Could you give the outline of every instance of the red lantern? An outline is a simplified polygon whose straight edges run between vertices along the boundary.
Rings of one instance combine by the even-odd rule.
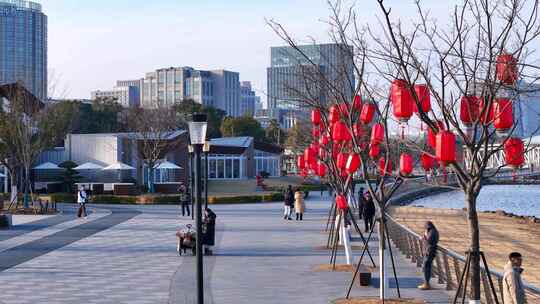
[[[346,166],[346,169],[349,174],[354,174],[358,169],[360,165],[361,161],[359,154],[353,153],[349,155]]]
[[[345,169],[347,164],[348,156],[350,156],[346,153],[341,152],[337,154],[337,157],[336,164],[339,169]]]
[[[337,143],[333,145],[332,146],[332,158],[337,159],[337,155],[338,155],[341,149],[341,145]]]
[[[347,210],[348,206],[348,204],[345,196],[341,194],[340,194],[336,196],[336,205],[338,209],[343,210]]]
[[[357,123],[353,125],[353,133],[355,137],[356,138],[360,138],[364,136],[365,134],[363,127],[363,125],[361,123]]]
[[[392,173],[392,163],[390,159],[388,160],[388,164],[386,164],[386,160],[384,156],[379,159],[379,171],[380,175],[384,176],[385,175],[391,175]],[[385,169],[386,167],[386,171]]]
[[[345,102],[341,102],[343,103],[339,103],[337,106],[339,110],[341,117],[348,117],[349,113],[348,104]]]
[[[436,125],[438,129],[437,131],[433,131],[429,126],[427,129],[427,139],[428,143],[431,147],[435,149],[436,145],[436,135],[440,130],[444,130],[445,128],[445,126],[443,122],[441,121],[436,121]]]
[[[414,86],[415,91],[422,110],[424,113],[428,113],[431,109],[430,98],[430,92],[428,86],[425,84],[419,84]],[[413,112],[415,113],[419,113],[418,108],[416,102],[415,103],[413,99]]]
[[[379,145],[372,145],[374,144],[370,145],[369,154],[369,156],[373,159],[374,159],[379,156],[380,152],[380,148]]]
[[[311,165],[315,163],[316,163],[317,159],[317,154],[316,156],[317,151],[316,151],[310,147],[309,147],[304,150],[304,156],[305,162]]]
[[[366,125],[370,123],[373,119],[376,109],[375,105],[372,103],[365,103],[362,105],[362,109],[360,115],[360,121]]]
[[[478,119],[479,113],[479,98],[476,96],[462,96],[460,104],[460,119],[466,127],[471,127],[474,122]]]
[[[328,118],[331,124],[338,122],[340,119],[340,111],[337,105],[332,105],[329,110],[329,114]]]
[[[405,176],[407,176],[411,174],[413,170],[413,165],[414,161],[412,156],[411,155],[407,153],[403,153],[400,157],[400,173]]]
[[[505,156],[506,164],[516,169],[520,167],[524,164],[525,160],[524,153],[524,146],[523,141],[519,138],[512,137],[507,140],[504,145],[504,152]]]
[[[484,98],[483,97],[478,99],[478,107],[479,121],[485,124],[490,124],[492,123],[494,118],[493,111],[493,106],[494,102],[492,102],[491,106],[487,107],[484,110],[484,104],[489,102]]]
[[[371,141],[372,145],[376,145],[382,143],[384,140],[385,130],[384,132],[384,127],[381,123],[377,123],[373,125],[371,135]]]
[[[328,145],[330,138],[329,140],[329,135],[325,133],[326,134],[323,134],[319,140],[319,144],[323,146],[324,146]]]
[[[314,138],[318,138],[320,135],[320,129],[318,127],[314,126],[312,130],[312,135]]]
[[[444,165],[448,163],[454,162],[456,159],[456,140],[455,136],[452,132],[443,130],[439,132],[436,136],[436,156],[439,161]]]
[[[305,160],[304,155],[299,155],[297,159],[297,167],[300,169],[304,169],[305,167]]]
[[[429,154],[427,153],[423,153],[421,156],[421,164],[424,171],[429,171],[433,169],[435,163],[435,159]]]
[[[320,147],[319,150],[319,158],[322,160],[326,159],[327,152],[326,151],[324,147]]]
[[[513,124],[513,117],[512,100],[505,98],[500,98],[495,100],[493,104],[493,109],[494,121],[493,123],[498,132],[504,132],[512,128]]]
[[[300,174],[303,178],[307,177],[308,173],[306,169],[302,169]]]
[[[413,111],[413,106],[414,102],[408,85],[406,81],[402,79],[397,79],[392,82],[391,91],[391,101],[392,103],[394,116],[401,122],[405,122],[409,120],[412,115]]]
[[[510,54],[505,53],[498,56],[496,62],[496,71],[497,77],[503,84],[511,85],[515,83],[518,77],[517,60]]]
[[[324,163],[320,162],[317,165],[317,167],[316,172],[319,177],[324,177],[326,174],[326,165]]]
[[[348,132],[346,124],[343,122],[339,121],[335,123],[334,124],[332,128],[332,139],[337,142],[346,141],[348,137]]]
[[[321,123],[321,113],[319,109],[313,109],[311,113],[311,121],[314,126],[320,125]]]
[[[362,109],[362,99],[360,95],[355,95],[354,98],[352,108],[356,111],[361,111]]]

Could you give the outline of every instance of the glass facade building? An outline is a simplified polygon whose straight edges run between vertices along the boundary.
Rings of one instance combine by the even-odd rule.
[[[47,98],[47,16],[42,12],[42,8],[40,4],[28,1],[18,0],[0,0],[0,84],[11,83],[21,81],[26,87],[30,91],[37,97],[43,100]]]

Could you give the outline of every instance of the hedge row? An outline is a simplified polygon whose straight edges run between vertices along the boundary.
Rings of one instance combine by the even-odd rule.
[[[180,201],[180,196],[176,195],[148,195],[130,196],[98,195],[92,196],[90,200],[91,203],[124,204],[178,204]],[[208,200],[209,204],[220,204],[243,203],[266,202],[283,201],[283,194],[276,192],[277,193],[253,195],[231,196],[209,196]],[[76,202],[76,195],[65,193],[58,193],[48,195],[40,196],[44,199],[57,203],[71,203]]]

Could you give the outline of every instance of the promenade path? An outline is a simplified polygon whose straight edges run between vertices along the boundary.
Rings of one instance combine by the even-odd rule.
[[[75,219],[73,207],[65,205],[62,215],[26,224],[35,227],[17,233],[0,231],[0,285],[2,289],[1,303],[131,303],[195,303],[195,257],[177,255],[175,231],[191,221],[189,217],[179,218],[178,206],[125,206],[101,205],[92,207],[94,211],[87,220]],[[218,216],[216,256],[205,257],[205,303],[269,303],[322,304],[344,296],[352,275],[347,272],[326,272],[314,271],[314,267],[329,262],[329,250],[320,249],[327,239],[322,230],[328,210],[328,198],[314,194],[308,201],[305,220],[301,222],[282,220],[282,203],[211,206]],[[449,303],[448,295],[441,286],[432,291],[420,292],[415,288],[421,281],[420,271],[401,255],[397,255],[398,272],[403,297],[422,297],[430,303]],[[375,287],[354,287],[353,296],[378,295]],[[372,253],[376,259],[376,236],[372,244]],[[345,263],[341,251],[337,263]],[[378,282],[376,273],[373,285]]]

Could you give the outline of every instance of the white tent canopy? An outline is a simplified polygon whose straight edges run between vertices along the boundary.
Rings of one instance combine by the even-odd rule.
[[[120,162],[116,162],[116,163],[110,165],[102,169],[105,170],[135,170],[135,168],[126,164]]]
[[[104,168],[104,167],[97,164],[91,162],[87,162],[74,168],[74,170],[100,170]]]
[[[45,162],[33,168],[33,169],[38,170],[57,170],[62,169],[62,168],[55,164],[50,162]]]
[[[177,165],[173,163],[168,161],[164,161],[154,166],[154,169],[182,169],[182,167]]]

